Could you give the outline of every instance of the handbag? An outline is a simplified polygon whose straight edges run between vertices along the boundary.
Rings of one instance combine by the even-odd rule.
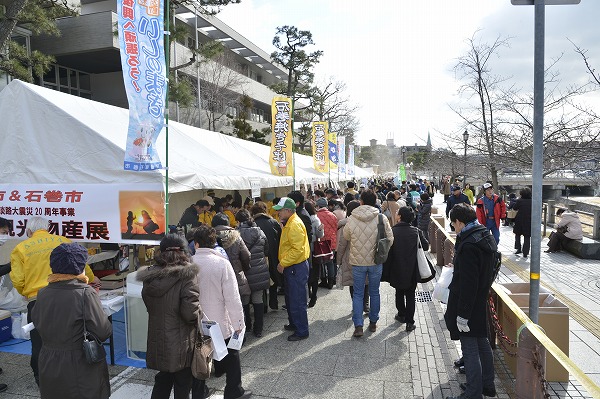
[[[417,234],[417,256],[418,268],[420,277],[419,282],[421,283],[425,283],[431,280],[435,277],[436,272],[433,266],[427,258],[422,247],[419,234]]]
[[[378,214],[378,231],[376,241],[374,259],[374,265],[382,264],[386,261],[391,245],[390,239],[386,237],[384,229],[383,220],[384,216],[382,214]]]
[[[212,368],[212,355],[213,351],[212,346],[212,337],[202,334],[202,328],[200,320],[198,320],[197,324],[195,341],[193,349],[192,362],[191,367],[192,375],[199,380],[205,380],[209,378]]]
[[[202,320],[201,322],[202,330],[203,334],[209,336],[211,339],[211,346],[213,351],[211,355],[213,360],[219,361],[223,359],[228,353],[227,347],[224,340],[220,327],[218,323],[214,321]]]
[[[98,363],[106,360],[106,353],[103,345],[96,336],[89,332],[86,327],[85,307],[85,299],[86,295],[85,293],[86,287],[83,291],[82,302],[83,306],[82,310],[83,318],[83,349],[87,363],[92,364]]]
[[[332,260],[334,256],[333,251],[331,248],[331,244],[330,240],[323,240],[319,239],[314,242],[314,246],[313,257],[318,258],[322,261],[325,262]]]

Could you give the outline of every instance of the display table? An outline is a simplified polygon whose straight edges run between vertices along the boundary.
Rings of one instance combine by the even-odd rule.
[[[118,289],[116,290],[100,290],[99,295],[102,308],[107,315],[109,320],[112,326],[112,315],[122,309],[124,305],[123,289]],[[109,345],[111,365],[115,365],[114,358],[114,338],[112,332],[109,338]]]

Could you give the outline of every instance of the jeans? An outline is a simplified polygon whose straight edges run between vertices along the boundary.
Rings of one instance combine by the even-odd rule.
[[[174,373],[159,371],[155,376],[155,382],[150,399],[169,399],[172,389],[174,389],[174,399],[185,399],[189,398],[190,391],[192,387],[193,378],[190,366]]]
[[[493,236],[497,244],[499,243],[500,235],[499,229],[496,225],[496,223],[495,219],[489,219],[489,217],[486,221],[486,228],[489,229]]]
[[[298,336],[309,336],[309,331],[307,313],[307,285],[309,273],[309,265],[306,260],[300,263],[290,266],[284,268],[285,290],[285,300],[287,309],[289,324],[297,329],[295,333]]]
[[[406,323],[414,324],[415,305],[415,289],[406,290],[402,290],[396,289],[395,298],[396,309],[398,310],[398,315],[404,319]]]
[[[471,337],[461,334],[460,339],[464,361],[467,387],[464,395],[468,398],[482,398],[483,387],[490,388],[494,387],[494,371],[493,354],[487,337]]]
[[[352,317],[355,328],[363,325],[363,304],[365,293],[365,283],[368,277],[368,286],[370,301],[370,305],[369,318],[370,322],[376,323],[379,319],[380,305],[380,294],[379,290],[382,273],[382,264],[370,266],[352,266],[353,284],[354,295],[353,296],[353,315]]]

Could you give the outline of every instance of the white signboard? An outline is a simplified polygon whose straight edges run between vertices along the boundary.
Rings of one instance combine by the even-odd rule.
[[[251,190],[251,196],[253,199],[261,196],[261,191],[260,180],[250,180]]]
[[[12,230],[9,234],[15,238],[25,238],[25,231],[28,219],[35,216],[44,217],[50,221],[50,233],[64,236],[74,241],[100,243],[128,243],[157,244],[163,238],[166,228],[163,184],[108,184],[104,185],[63,183],[65,184],[0,184],[0,216],[12,221]]]

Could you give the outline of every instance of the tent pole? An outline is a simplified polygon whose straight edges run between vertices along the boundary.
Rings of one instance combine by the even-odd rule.
[[[168,138],[169,124],[169,85],[168,85],[170,66],[170,4],[169,0],[165,0],[165,16],[164,20],[166,25],[164,31],[164,39],[166,71],[167,84],[165,94],[165,135],[166,143],[165,166],[165,235],[168,234],[169,212],[169,191],[168,187],[169,175],[169,142]]]

